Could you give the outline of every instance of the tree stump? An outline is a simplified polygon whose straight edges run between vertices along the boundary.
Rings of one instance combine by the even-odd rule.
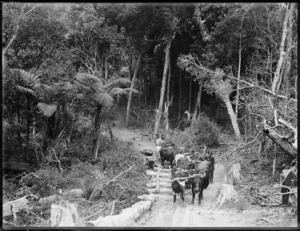
[[[226,206],[231,207],[237,202],[237,193],[234,188],[232,184],[223,184],[219,194],[213,207],[216,208],[221,208]]]
[[[226,176],[225,181],[226,184],[229,184],[236,185],[240,183],[240,173],[241,167],[239,163],[235,163],[237,164],[233,164]]]
[[[280,176],[280,180],[282,185],[290,187],[294,187],[297,186],[297,169],[296,167],[292,167],[292,168],[284,170],[282,172]],[[289,194],[284,194],[286,195],[282,195],[282,204],[288,204],[289,200]],[[281,189],[281,193],[286,193],[291,191],[287,188],[282,187]]]
[[[71,203],[67,200],[62,200],[57,204],[52,204],[51,207],[51,227],[73,227],[78,223],[79,217],[76,206],[75,204]]]

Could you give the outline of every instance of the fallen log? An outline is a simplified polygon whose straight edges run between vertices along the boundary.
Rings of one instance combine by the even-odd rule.
[[[162,188],[158,189],[154,188],[156,189],[146,189],[146,191],[148,191],[151,195],[151,193],[156,194],[160,193],[161,194],[172,194],[172,189],[170,188]]]
[[[171,183],[169,182],[161,182],[159,183],[160,187],[171,187]],[[157,185],[156,181],[155,183],[153,182],[148,183],[146,184],[147,188],[155,188]]]
[[[24,162],[10,161],[8,161],[3,163],[3,169],[6,170],[23,171],[34,171],[34,166],[31,165],[31,164]]]
[[[161,172],[159,175],[160,177],[164,177],[167,178],[167,177],[171,178],[171,173],[165,173]],[[157,172],[149,170],[146,170],[146,174],[152,176],[156,176],[157,174]]]
[[[13,201],[5,203],[3,206],[3,217],[13,215],[23,209],[23,210],[27,211],[31,210],[33,206],[33,202],[37,200],[37,196],[32,194],[25,196]],[[62,196],[71,197],[82,197],[83,193],[82,189],[74,189],[66,191],[62,194]],[[38,204],[44,205],[48,203],[52,203],[57,200],[59,199],[60,195],[50,195],[52,196],[44,197],[39,199]]]
[[[264,122],[264,127],[263,132],[275,143],[286,153],[290,156],[290,157],[295,158],[297,154],[297,151],[289,141],[284,137],[280,135],[273,129]]]

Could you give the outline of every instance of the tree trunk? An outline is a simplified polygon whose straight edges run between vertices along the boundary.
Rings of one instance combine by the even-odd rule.
[[[29,97],[27,94],[27,138],[26,157],[27,159],[29,156],[29,151],[30,135],[30,115],[31,117],[30,112],[30,104]]]
[[[157,133],[159,126],[161,118],[163,106],[164,98],[165,94],[166,86],[167,73],[170,59],[170,50],[171,46],[172,36],[170,35],[167,42],[166,48],[165,59],[164,70],[163,74],[161,90],[159,103],[158,110],[157,109],[155,124],[154,133]]]
[[[170,98],[169,96],[170,92],[170,87],[171,71],[171,65],[169,61],[169,67],[167,87],[166,103],[165,113],[166,125],[166,130],[169,130],[169,120],[168,118],[169,114]]]
[[[203,85],[203,80],[201,80],[197,83],[199,83],[199,88],[197,96],[197,100],[195,106],[193,115],[192,120],[193,121],[195,121],[197,117],[199,112],[200,112],[201,104],[202,89]]]
[[[238,124],[237,117],[233,110],[232,105],[228,96],[224,99],[224,103],[225,102],[227,109],[228,113],[230,117],[233,129],[237,140],[240,140],[241,138],[240,132]]]
[[[292,40],[292,34],[293,16],[292,18],[293,12],[293,3],[291,6],[291,12],[289,15],[288,24],[289,24],[288,28],[287,37],[286,53],[285,54],[283,63],[283,67],[285,67],[282,72],[281,77],[279,81],[277,90],[278,92],[281,85],[281,81],[285,83],[286,91],[284,92],[288,92],[289,90],[289,80],[290,82],[289,74],[291,66],[291,58]],[[285,76],[286,77],[284,82],[282,78]]]
[[[180,121],[181,113],[181,75],[179,75],[179,92],[178,107],[178,123]]]
[[[192,96],[191,98],[192,88],[192,78],[190,78],[189,91],[189,104],[188,111],[191,112],[191,100]]]
[[[19,147],[20,155],[21,156],[23,155],[22,142],[21,132],[19,131],[17,131],[18,139],[19,143]],[[20,115],[19,106],[18,104],[17,115],[17,119],[19,125],[21,123],[20,119]]]
[[[131,83],[131,88],[133,89],[136,78],[139,68],[142,55],[143,54],[139,53],[137,62],[136,63],[133,77]],[[125,126],[129,126],[128,125],[130,114],[130,110],[132,98],[132,92],[130,92],[129,95],[127,106],[126,118],[125,125]]]
[[[281,42],[280,49],[279,58],[274,76],[271,89],[274,94],[275,94],[277,89],[279,89],[280,85],[279,87],[280,78],[282,78],[281,74],[282,72],[282,65],[285,53],[285,41],[287,36],[288,28],[287,24],[288,22],[289,15],[292,13],[291,9],[293,9],[293,4],[289,3],[288,6],[283,24],[283,29]]]
[[[93,153],[96,160],[98,158],[98,154],[100,138],[100,130],[101,126],[100,115],[102,108],[100,105],[98,105],[96,111],[94,127],[94,140]]]
[[[237,84],[237,88],[236,101],[235,110],[235,114],[238,115],[238,111],[239,97],[239,93],[240,93],[239,91],[240,83],[239,79],[240,80],[241,64],[241,54],[242,46],[241,48],[242,37],[242,33],[240,32],[239,50],[239,57],[238,72],[237,81],[238,79]]]

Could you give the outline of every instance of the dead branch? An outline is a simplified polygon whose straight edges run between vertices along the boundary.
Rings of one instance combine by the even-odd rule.
[[[133,109],[134,116],[135,115],[136,115],[139,121],[140,120],[143,124],[143,121]]]
[[[242,149],[246,146],[253,143],[257,140],[257,137],[263,132],[258,132],[258,133],[255,138],[251,141],[247,143],[240,147],[238,147],[228,154],[226,158],[230,158],[228,157],[230,156],[235,152],[240,149]]]

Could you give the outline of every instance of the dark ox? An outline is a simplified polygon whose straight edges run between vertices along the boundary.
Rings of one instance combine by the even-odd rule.
[[[184,201],[184,199],[186,184],[187,180],[185,179],[175,178],[174,180],[173,178],[171,185],[173,193],[173,200],[175,204],[176,200],[176,194],[180,194],[182,201]]]
[[[206,172],[207,171],[210,182],[213,183],[214,168],[214,157],[212,157],[208,160],[199,161],[195,161],[195,168],[197,173],[202,173],[202,174]]]
[[[207,170],[204,174],[196,174],[193,176],[189,177],[187,182],[186,183],[188,186],[189,184],[192,189],[192,199],[191,203],[193,204],[194,202],[195,194],[199,193],[198,194],[198,204],[200,204],[202,199],[203,199],[203,190],[207,188],[209,184],[209,178]]]
[[[184,154],[178,154],[175,156],[174,165],[176,165],[176,167],[180,167],[180,168],[189,170],[190,169],[194,169],[195,167],[194,163],[191,160],[189,156],[184,156]]]
[[[169,161],[171,166],[172,167],[173,167],[173,163],[175,156],[175,150],[174,148],[169,146],[170,147],[164,147],[160,149],[160,152],[159,150],[162,165],[163,167],[164,161]]]

